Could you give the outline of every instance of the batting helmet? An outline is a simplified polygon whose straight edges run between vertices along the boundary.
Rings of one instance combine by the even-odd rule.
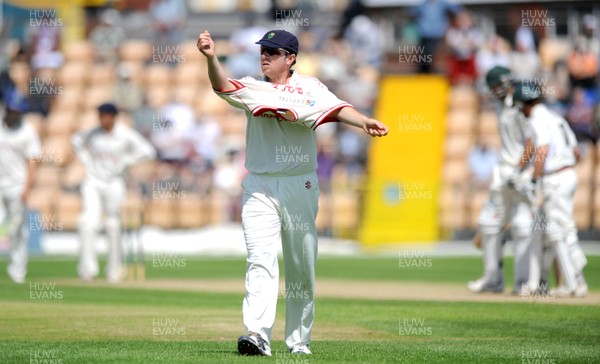
[[[486,75],[486,83],[488,87],[492,88],[499,85],[505,84],[509,85],[512,79],[511,72],[508,68],[500,66],[496,66],[490,69]]]
[[[540,99],[542,95],[538,87],[534,85],[527,84],[523,83],[520,83],[516,85],[514,94],[513,95],[514,100],[517,101],[524,102],[522,103],[531,102]]]
[[[508,68],[500,66],[494,66],[486,75],[486,83],[488,87],[495,96],[499,98],[504,98],[508,93],[510,86],[511,88],[512,77],[511,72]]]

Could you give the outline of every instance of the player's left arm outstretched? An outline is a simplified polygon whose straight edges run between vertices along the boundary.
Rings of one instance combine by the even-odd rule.
[[[130,130],[129,140],[130,142],[130,148],[129,153],[125,159],[124,163],[126,168],[140,163],[149,160],[156,159],[157,153],[153,146],[141,135],[135,130]]]
[[[387,135],[389,130],[387,126],[383,123],[377,120],[368,117],[362,114],[351,107],[345,107],[331,115],[340,121],[346,124],[354,126],[362,129],[368,134],[374,137],[377,136],[379,137]]]

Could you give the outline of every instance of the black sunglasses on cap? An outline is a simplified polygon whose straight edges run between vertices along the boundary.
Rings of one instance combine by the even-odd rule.
[[[260,48],[260,52],[261,56],[264,52],[267,52],[268,55],[273,56],[279,55],[283,52],[287,54],[291,53],[290,52],[282,48],[274,48],[262,46]]]

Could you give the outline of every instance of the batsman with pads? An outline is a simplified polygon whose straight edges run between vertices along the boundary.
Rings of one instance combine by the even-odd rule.
[[[543,198],[536,220],[542,222],[540,228],[536,229],[531,251],[530,272],[528,287],[529,291],[544,290],[554,253],[557,259],[563,285],[551,293],[559,297],[583,297],[587,295],[588,288],[582,272],[587,261],[578,241],[576,225],[573,216],[573,201],[577,183],[577,176],[574,167],[579,158],[579,151],[575,136],[565,119],[548,109],[541,101],[541,94],[538,86],[521,84],[517,87],[515,98],[519,103],[523,113],[530,121],[532,132],[532,141],[535,148],[534,162],[533,185],[539,182]]]
[[[502,251],[502,237],[505,224],[510,224],[511,234],[515,249],[514,275],[515,279],[513,293],[518,293],[528,278],[528,251],[531,240],[532,218],[532,203],[533,189],[530,185],[530,172],[527,168],[527,147],[530,142],[530,134],[527,124],[521,121],[521,116],[513,101],[513,89],[510,69],[498,66],[491,69],[486,76],[486,83],[497,100],[498,127],[501,145],[499,153],[499,165],[494,168],[489,196],[479,215],[478,226],[483,254],[484,274],[480,279],[468,282],[467,287],[470,292],[494,292],[499,293],[504,290],[504,277],[501,269]]]
[[[370,136],[385,136],[388,131],[387,126],[358,112],[347,103],[339,99],[315,78],[301,75],[290,68],[295,64],[298,51],[298,39],[292,34],[283,30],[268,31],[259,41],[262,76],[258,79],[247,77],[238,80],[228,79],[216,55],[214,42],[207,30],[201,33],[196,46],[207,59],[209,79],[215,92],[232,106],[245,112],[247,118],[245,167],[249,172],[242,183],[243,191],[242,223],[247,250],[246,295],[243,301],[243,320],[247,333],[238,339],[238,352],[243,355],[271,355],[270,344],[276,311],[279,284],[278,247],[282,245],[285,273],[286,314],[285,343],[292,354],[311,354],[310,339],[314,321],[315,266],[317,251],[317,234],[315,222],[318,208],[318,190],[315,128],[327,122],[338,121],[361,128]]]

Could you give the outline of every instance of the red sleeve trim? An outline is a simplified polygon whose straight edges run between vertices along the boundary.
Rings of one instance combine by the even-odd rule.
[[[245,86],[240,82],[236,80],[232,79],[228,79],[229,82],[235,86],[235,88],[231,90],[218,90],[213,88],[214,92],[223,94],[227,94],[236,92],[241,90],[245,88],[247,86]]]
[[[317,119],[313,128],[312,129],[314,130],[319,126],[326,123],[333,122],[338,122],[340,121],[336,118],[330,117],[329,115],[336,111],[337,111],[345,107],[353,107],[351,104],[347,103],[343,103],[335,106],[326,111]]]

